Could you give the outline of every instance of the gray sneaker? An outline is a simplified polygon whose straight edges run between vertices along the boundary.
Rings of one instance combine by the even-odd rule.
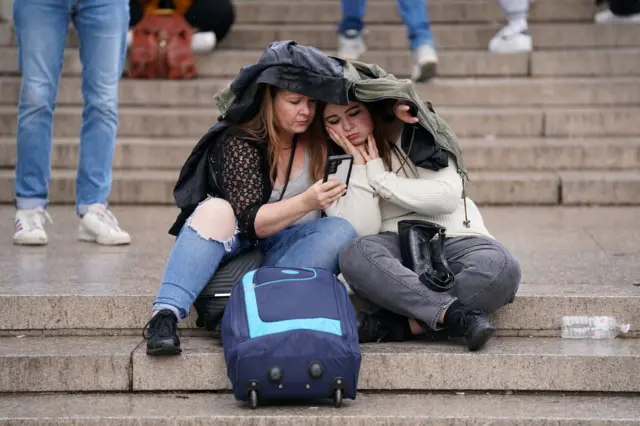
[[[429,44],[423,44],[414,50],[414,64],[411,79],[415,82],[422,82],[427,81],[434,77],[435,78],[438,60],[436,51],[433,45]]]
[[[347,30],[338,36],[338,49],[337,56],[346,60],[357,60],[367,49],[362,32],[357,30]]]

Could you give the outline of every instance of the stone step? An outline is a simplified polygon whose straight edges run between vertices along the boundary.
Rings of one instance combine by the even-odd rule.
[[[617,136],[624,137],[640,135],[640,107],[614,108],[588,108],[576,107],[572,108],[552,107],[538,108],[534,107],[516,108],[462,108],[454,107],[440,108],[436,106],[436,110],[449,124],[459,137],[537,137],[541,136],[564,137]],[[143,108],[128,107],[119,109],[119,120],[118,135],[137,137],[200,137],[213,125],[217,122],[217,111],[213,108]],[[83,118],[80,107],[59,107],[54,114],[53,137],[74,137],[78,135]],[[16,135],[16,107],[0,106],[0,136]]]
[[[494,204],[557,204],[559,199],[559,180],[554,173],[537,172],[523,173],[478,172],[474,174],[473,182],[468,185],[468,192],[477,203]],[[124,204],[174,204],[172,193],[178,175],[177,171],[148,170],[144,171],[130,170],[118,170],[113,173],[113,184],[109,202]],[[49,184],[49,199],[51,203],[70,203],[75,201],[75,170],[54,170]],[[13,183],[15,173],[11,170],[0,170],[0,203],[10,203],[14,200]]]
[[[44,335],[139,334],[147,319],[174,241],[167,231],[177,215],[176,207],[114,207],[120,223],[133,234],[133,245],[123,247],[105,247],[83,244],[76,241],[77,220],[71,207],[50,206],[54,223],[47,226],[51,244],[45,247],[17,247],[6,245],[0,247],[0,269],[3,273],[0,289],[0,335]],[[557,336],[562,315],[612,315],[631,325],[633,331],[640,330],[640,313],[637,308],[640,301],[640,233],[636,226],[639,208],[507,208],[483,207],[481,211],[489,231],[518,258],[524,274],[515,302],[497,311],[495,317],[501,335],[520,336]],[[13,221],[7,220],[0,223],[0,234],[9,237],[13,232]],[[14,207],[4,206],[0,210],[3,217],[11,217]],[[194,328],[195,314],[182,325],[184,329]]]
[[[484,51],[439,51],[438,76],[446,77],[524,76],[528,74],[528,54],[503,55],[494,54]],[[262,50],[217,50],[210,54],[197,56],[196,61],[198,72],[201,77],[234,77],[243,65],[255,63],[262,54]],[[400,77],[408,77],[413,63],[411,52],[405,50],[391,51],[377,51],[373,50],[364,54],[361,59],[366,62],[375,63],[379,65],[388,72]],[[0,47],[0,73],[18,74],[17,59],[17,49],[13,47]],[[69,48],[64,51],[64,63],[63,74],[68,75],[79,75],[82,68],[77,49]],[[636,60],[635,51],[631,51],[627,55],[626,63],[632,64]],[[627,67],[624,71],[632,75],[637,73],[637,69],[633,67]],[[335,51],[326,51],[327,54],[335,54]]]
[[[57,280],[58,271],[51,270],[51,282],[39,283],[24,277],[39,275],[37,271],[25,272],[9,285],[0,286],[0,300],[4,309],[0,326],[0,335],[11,336],[27,335],[33,336],[98,335],[138,335],[148,320],[149,311],[159,285],[164,265],[168,257],[168,252],[153,264],[158,268],[146,273],[145,279],[135,279],[132,272],[122,271],[129,265],[146,257],[131,254],[131,259],[123,260],[113,255],[98,256],[107,263],[118,266],[113,272],[101,271],[107,275],[100,278],[98,282],[91,282],[92,274],[80,271],[77,279],[64,281],[62,276]],[[633,330],[640,330],[640,317],[636,308],[640,302],[640,291],[629,284],[624,285],[625,277],[619,277],[619,282],[596,285],[591,283],[570,281],[561,285],[532,281],[537,275],[533,274],[521,287],[514,303],[506,306],[493,315],[501,336],[534,336],[559,337],[559,322],[562,315],[610,315],[630,324]],[[197,314],[192,310],[190,317],[180,327],[189,335],[207,333],[203,330],[194,331]],[[159,229],[158,236],[162,235],[167,229]],[[360,301],[354,300],[355,306],[362,306]],[[108,282],[110,276],[118,283]],[[135,271],[140,271],[139,267],[130,266]],[[71,260],[60,260],[69,265]],[[547,240],[553,239],[546,233]],[[587,245],[595,245],[587,240]],[[75,282],[84,279],[88,281]],[[87,257],[80,255],[83,260]]]
[[[332,426],[336,425],[355,426],[426,426],[515,425],[567,425],[599,426],[605,424],[621,426],[637,425],[640,418],[640,411],[636,396],[570,396],[555,394],[531,395],[516,395],[460,393],[421,394],[361,393],[355,401],[346,400],[342,408],[334,409],[327,400],[280,407],[260,407],[257,412],[246,409],[246,405],[236,401],[231,394],[178,393],[174,394],[109,394],[87,395],[76,394],[40,395],[6,395],[0,401],[0,423],[13,425],[58,426],[73,424],[92,424],[108,426],[167,426],[177,424],[186,426],[215,424],[222,426],[292,426],[303,424],[310,426]]]
[[[640,139],[634,138],[529,138],[507,139],[479,138],[462,138],[461,143],[466,167],[478,170],[561,170],[569,169],[578,170],[594,169],[603,170],[632,169],[640,169]]]
[[[335,24],[341,20],[342,16],[338,1],[264,1],[243,0],[233,3],[236,8],[237,24],[277,24],[324,23]],[[427,3],[430,23],[454,23],[461,24],[503,21],[504,17],[498,3],[492,0],[469,1],[432,0]],[[538,0],[532,4],[529,17],[530,22],[592,22],[596,9],[590,0],[564,0],[560,2],[552,0]],[[403,24],[395,1],[368,1],[364,24],[375,24],[386,23]]]
[[[566,340],[558,338],[517,338],[500,337],[492,339],[480,352],[471,353],[461,342],[432,343],[422,342],[396,344],[361,344],[362,362],[358,388],[364,390],[496,390],[612,392],[640,392],[640,339],[615,339],[598,341]],[[159,358],[146,355],[146,345],[141,337],[83,337],[0,337],[0,392],[101,391],[161,391],[230,390],[220,340],[209,337],[182,338],[183,353],[178,357]]]
[[[175,204],[172,193],[178,175],[177,171],[147,170],[143,171],[135,170],[120,170],[113,173],[113,182],[109,199],[111,203],[130,204]],[[53,203],[71,203],[75,201],[75,170],[53,170],[49,186],[49,200]],[[10,170],[0,170],[0,203],[10,203],[14,198],[13,191],[14,171]]]
[[[535,49],[613,47],[637,47],[637,41],[640,37],[640,27],[633,25],[597,25],[589,23],[553,23],[535,24],[530,25]],[[312,45],[321,49],[336,49],[337,44],[336,25],[328,24],[289,24],[284,26],[279,24],[238,24],[233,27],[231,32],[218,46],[223,49],[263,49],[274,40],[292,39],[302,44]],[[486,50],[489,41],[501,27],[501,22],[492,24],[436,24],[432,26],[435,42],[440,49],[473,49]],[[375,50],[394,49],[408,49],[408,43],[405,26],[399,25],[369,25],[366,36],[368,47]],[[0,25],[0,46],[16,46],[11,24],[5,23]],[[78,46],[77,34],[74,29],[70,27],[67,46]]]
[[[635,170],[640,168],[640,138],[525,138],[511,139],[475,138],[463,138],[461,142],[465,163],[468,168],[480,171],[523,171],[590,170]],[[197,141],[197,137],[185,139],[163,138],[124,138],[118,138],[113,163],[114,169],[167,169],[179,171]],[[79,157],[79,143],[77,138],[58,138],[53,141],[52,164],[53,169],[76,169]],[[0,137],[0,168],[14,168],[16,163],[15,137]]]
[[[640,51],[635,49],[598,49],[594,50],[539,51],[532,52],[530,73],[534,76],[608,76],[631,75],[640,75]]]
[[[598,26],[594,24],[531,24],[530,29],[533,37],[534,49],[583,48],[598,47],[637,47],[637,41],[640,37],[640,27],[633,25],[617,25]],[[246,25],[235,25],[229,36],[219,44],[221,48],[238,49],[253,49],[264,48],[273,40],[293,39],[302,44],[312,45],[321,49],[335,49],[337,45],[336,25],[290,25],[266,24],[262,25],[248,24]],[[464,25],[434,24],[432,28],[437,47],[441,49],[475,49],[486,50],[489,42],[503,24],[474,24]],[[372,49],[408,49],[408,42],[405,28],[400,25],[369,25],[365,37],[368,47]]]
[[[498,172],[469,170],[473,180],[467,185],[468,194],[478,203],[486,205],[554,205],[558,204],[575,205],[640,205],[640,171],[610,171],[606,172],[576,171],[569,171],[558,174],[551,172]],[[172,193],[177,177],[177,170],[116,170],[113,174],[113,184],[109,202],[119,204],[174,204]],[[72,203],[75,199],[75,170],[53,170],[49,186],[49,199],[51,203]],[[14,199],[14,170],[0,170],[0,203],[12,203]]]
[[[477,107],[496,106],[558,106],[562,105],[581,106],[591,106],[602,105],[607,106],[640,105],[640,79],[633,77],[609,78],[529,79],[525,78],[503,79],[439,79],[429,84],[416,84],[416,90],[421,98],[430,101],[437,107],[450,106]],[[230,80],[225,79],[199,79],[191,81],[171,81],[122,79],[119,88],[119,102],[120,106],[185,107],[212,107],[214,95],[224,89]],[[68,77],[61,80],[56,105],[82,105],[81,78]],[[21,79],[17,77],[0,77],[0,104],[17,105],[19,98]]]
[[[640,203],[640,170],[636,169],[635,171],[615,173],[616,175],[601,171],[587,174],[571,172],[560,172],[562,200],[563,204],[571,205],[580,204],[611,204],[615,205],[626,204],[636,204]]]
[[[609,48],[593,50],[581,50],[537,51],[531,55],[523,54],[504,55],[494,54],[484,51],[439,51],[438,77],[462,77],[555,76],[613,76],[640,75],[640,48]],[[213,54],[197,56],[197,66],[200,77],[234,77],[243,65],[255,63],[261,55],[262,50],[216,50]],[[365,62],[376,63],[388,72],[403,78],[408,78],[413,59],[409,51],[402,50],[388,51],[370,50],[360,58]],[[17,49],[12,47],[0,47],[0,73],[9,74],[18,74],[17,59]],[[68,75],[79,75],[82,68],[77,49],[70,48],[65,50],[63,74]],[[326,54],[335,54],[334,51],[327,50]]]

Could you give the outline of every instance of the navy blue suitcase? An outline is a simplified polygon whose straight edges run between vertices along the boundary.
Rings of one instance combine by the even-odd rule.
[[[228,376],[237,400],[249,401],[252,408],[256,407],[259,400],[332,399],[338,408],[344,398],[355,399],[361,360],[354,310],[345,288],[330,271],[316,268],[290,268],[264,267],[248,273],[233,287],[222,319],[221,334]]]

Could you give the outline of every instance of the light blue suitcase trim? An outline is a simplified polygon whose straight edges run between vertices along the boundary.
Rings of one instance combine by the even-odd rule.
[[[252,271],[244,275],[242,282],[245,296],[245,301],[249,332],[250,338],[255,338],[267,335],[296,330],[310,330],[329,333],[341,336],[343,335],[340,321],[326,318],[319,318],[297,319],[269,322],[263,322],[259,315],[255,290],[256,287],[283,281],[292,281],[295,279],[287,279],[269,282],[254,286],[253,280],[256,271]]]

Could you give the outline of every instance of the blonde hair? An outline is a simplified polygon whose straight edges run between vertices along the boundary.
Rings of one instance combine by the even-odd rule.
[[[271,184],[274,185],[277,175],[277,161],[283,150],[283,143],[277,132],[274,107],[274,99],[279,89],[272,86],[266,86],[264,96],[258,114],[251,120],[236,127],[245,131],[253,138],[258,141],[266,141],[268,154],[269,173]],[[323,136],[322,122],[318,120],[318,108],[316,114],[307,130],[299,136],[298,146],[304,140],[303,148],[310,153],[310,174],[315,182],[323,178],[328,152],[326,140]]]

